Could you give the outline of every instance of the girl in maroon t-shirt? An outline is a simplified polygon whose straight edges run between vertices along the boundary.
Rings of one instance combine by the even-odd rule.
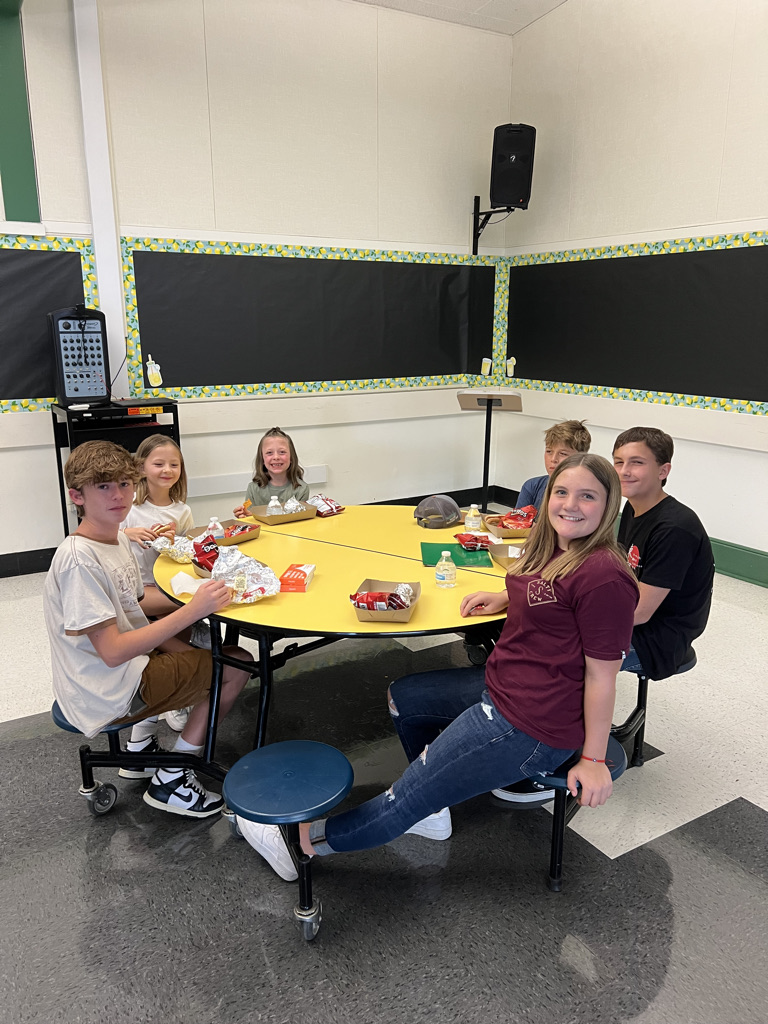
[[[462,600],[461,615],[495,614],[508,609],[503,632],[485,669],[461,669],[423,673],[399,680],[390,687],[389,704],[393,722],[411,764],[387,792],[349,811],[300,827],[302,849],[310,856],[377,847],[406,832],[443,840],[451,834],[450,806],[491,789],[554,771],[583,746],[583,756],[568,773],[568,786],[584,805],[599,806],[610,797],[612,783],[604,762],[614,706],[616,676],[631,639],[638,588],[613,535],[620,502],[620,486],[614,467],[599,455],[577,454],[561,462],[550,477],[537,525],[521,557],[510,568],[505,592],[477,592]],[[277,827],[237,819],[244,836],[283,878],[296,879],[296,870]]]

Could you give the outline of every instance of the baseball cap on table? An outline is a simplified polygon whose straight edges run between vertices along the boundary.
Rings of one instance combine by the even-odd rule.
[[[461,511],[456,502],[449,495],[439,494],[423,499],[415,509],[414,514],[419,526],[427,528],[442,528],[451,526],[461,521]]]

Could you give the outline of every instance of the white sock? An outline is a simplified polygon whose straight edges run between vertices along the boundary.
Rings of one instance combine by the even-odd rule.
[[[183,739],[181,735],[179,735],[173,748],[174,752],[180,752],[189,753],[197,755],[201,754],[203,749],[203,745],[193,745]]]
[[[158,716],[153,716],[133,725],[129,742],[129,750],[131,744],[144,744],[156,734],[156,729],[158,720]]]

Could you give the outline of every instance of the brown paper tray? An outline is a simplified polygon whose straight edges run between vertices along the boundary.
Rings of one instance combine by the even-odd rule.
[[[382,611],[371,611],[367,609],[353,608],[359,621],[388,622],[408,622],[413,614],[414,608],[421,594],[421,583],[406,580],[390,581],[385,581],[373,579],[366,579],[357,587],[355,592],[386,591],[391,591],[400,583],[408,583],[413,591],[413,597],[410,606],[405,609]]]
[[[266,525],[275,526],[283,525],[289,523],[313,518],[317,515],[317,510],[315,506],[302,502],[303,511],[299,512],[274,516],[266,514],[267,505],[254,506],[250,506],[248,510],[249,515],[257,521]]]
[[[260,529],[260,525],[244,523],[250,528],[248,532],[241,533],[234,537],[227,538],[216,540],[219,547],[233,545],[256,539],[259,535]],[[205,534],[207,527],[195,528],[186,534],[187,538],[193,540]],[[232,525],[241,524],[243,520],[237,519],[228,519],[219,521],[224,528]]]

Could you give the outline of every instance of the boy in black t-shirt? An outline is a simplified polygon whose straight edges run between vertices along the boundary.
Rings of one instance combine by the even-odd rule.
[[[714,566],[709,538],[696,514],[664,491],[674,449],[672,438],[658,428],[634,427],[620,434],[613,446],[613,461],[622,485],[622,494],[627,500],[621,516],[618,538],[636,575],[640,588],[640,599],[635,613],[632,646],[637,657],[633,661],[631,651],[622,667],[629,671],[642,669],[652,679],[663,679],[674,674],[691,657],[690,644],[705,629],[710,609]]]

